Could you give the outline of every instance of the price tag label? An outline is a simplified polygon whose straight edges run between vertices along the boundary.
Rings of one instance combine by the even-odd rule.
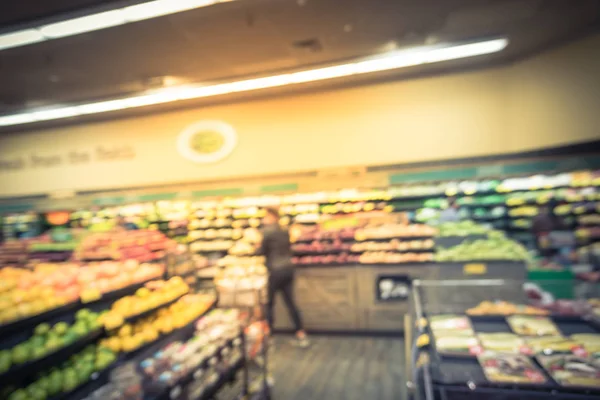
[[[487,266],[484,264],[465,264],[463,267],[463,274],[466,275],[482,275],[487,273]]]
[[[170,399],[174,399],[172,400],[179,398],[182,392],[182,389],[179,385],[175,387],[170,391]]]

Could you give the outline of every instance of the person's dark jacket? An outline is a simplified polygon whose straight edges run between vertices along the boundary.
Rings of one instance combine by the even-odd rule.
[[[265,256],[266,262],[266,266],[270,271],[288,268],[292,268],[291,255],[290,235],[288,231],[283,229],[277,224],[265,226],[263,230],[263,240],[261,246],[260,253]]]

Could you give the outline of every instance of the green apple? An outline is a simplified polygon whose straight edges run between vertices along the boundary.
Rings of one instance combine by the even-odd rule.
[[[65,322],[60,322],[56,324],[55,324],[53,328],[52,327],[53,332],[54,332],[59,335],[64,335],[67,331],[69,327],[69,325]]]
[[[92,312],[88,309],[85,308],[80,310],[75,314],[76,319],[79,320],[84,320],[88,318]]]
[[[29,399],[29,395],[25,389],[19,389],[14,392],[9,396],[9,400],[27,400]]]
[[[7,350],[4,350],[0,351],[0,374],[5,372],[9,370],[10,368],[12,363],[12,359],[11,352]]]
[[[78,337],[82,337],[88,334],[88,329],[86,323],[82,321],[78,321],[70,328],[70,332],[72,332],[78,336]]]
[[[16,364],[22,364],[28,361],[31,352],[29,347],[25,344],[19,344],[12,349],[12,361]]]
[[[43,323],[38,325],[37,325],[34,331],[35,335],[42,336],[44,336],[48,334],[49,333],[51,328],[49,324],[47,323]]]
[[[62,371],[56,370],[49,375],[49,381],[48,392],[52,395],[58,394],[62,389],[62,382],[63,376],[61,372]]]
[[[51,336],[47,341],[45,345],[45,347],[48,352],[52,352],[58,350],[59,348],[63,347],[63,343],[61,339],[55,336]]]
[[[41,346],[37,346],[33,347],[32,353],[31,357],[33,358],[31,359],[38,359],[44,357],[47,353],[47,349],[43,345]]]

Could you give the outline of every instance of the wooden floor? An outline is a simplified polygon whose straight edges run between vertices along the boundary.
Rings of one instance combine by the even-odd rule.
[[[275,348],[270,357],[271,370],[275,383],[272,393],[272,400],[394,400],[403,398],[403,373],[404,347],[403,339],[335,336],[323,336],[311,337],[311,346],[307,349],[296,348],[288,343],[291,337],[277,336],[275,340]]]

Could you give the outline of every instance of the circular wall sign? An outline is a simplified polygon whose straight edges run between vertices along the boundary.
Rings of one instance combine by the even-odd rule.
[[[221,160],[228,156],[234,149],[237,144],[237,136],[235,131],[232,126],[220,121],[200,121],[189,126],[180,133],[177,142],[177,147],[180,154],[187,159],[197,163],[213,163]]]

